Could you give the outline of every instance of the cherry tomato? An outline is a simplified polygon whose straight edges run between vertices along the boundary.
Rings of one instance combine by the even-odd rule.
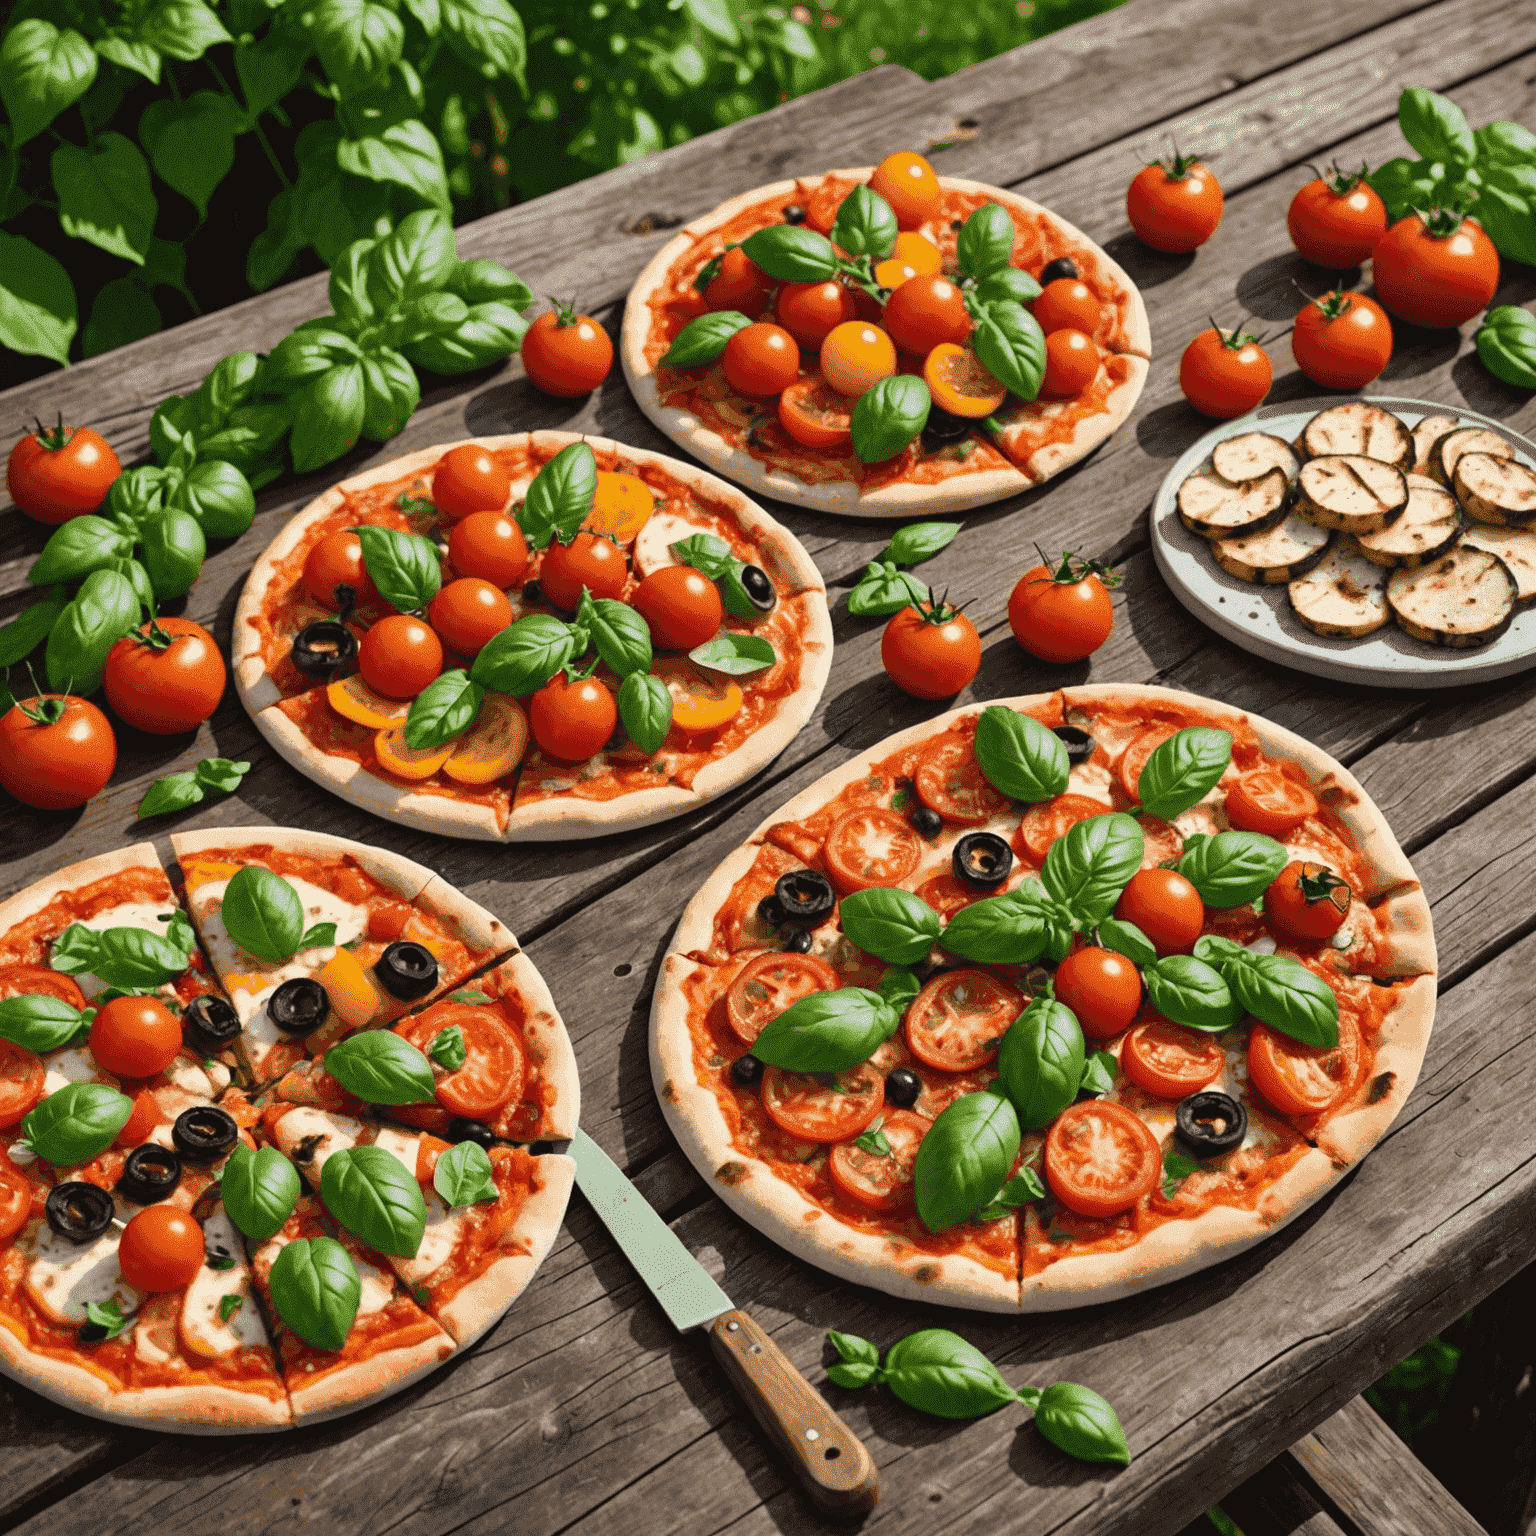
[[[809,447],[835,449],[847,446],[851,440],[851,407],[848,399],[834,390],[820,376],[801,380],[785,389],[778,402],[778,418],[785,431],[798,442]]]
[[[1075,1014],[1086,1036],[1099,1040],[1113,1039],[1128,1027],[1140,1008],[1142,988],[1139,972],[1130,960],[1115,952],[1089,945],[1071,954],[1058,965],[1054,978],[1055,997]]]
[[[914,229],[935,215],[942,195],[938,179],[930,163],[923,156],[909,152],[897,152],[886,157],[875,169],[869,183],[870,188],[889,203],[903,229]]]
[[[863,321],[846,321],[834,328],[823,341],[820,350],[820,367],[822,375],[833,388],[850,397],[860,396],[874,384],[896,372],[896,352],[890,336],[880,327]]]
[[[31,1189],[25,1177],[12,1166],[8,1158],[0,1158],[0,1241],[7,1241],[21,1231],[30,1217],[31,1207]]]
[[[1261,833],[1281,840],[1309,817],[1318,813],[1319,803],[1310,788],[1275,768],[1261,768],[1242,775],[1229,786],[1226,792],[1225,809],[1228,821],[1233,828]]]
[[[908,1008],[904,1022],[907,1042],[914,1055],[925,1064],[955,1073],[982,1066],[996,1058],[1004,1034],[1024,1010],[1025,1000],[1019,991],[1004,981],[982,970],[965,969],[943,973],[929,981]]]
[[[1363,294],[1338,291],[1309,302],[1297,316],[1290,343],[1298,368],[1311,379],[1329,388],[1359,389],[1379,376],[1392,355],[1393,340],[1390,322],[1381,307]]]
[[[1159,161],[1144,167],[1131,182],[1127,195],[1127,215],[1136,234],[1147,246],[1173,254],[1193,251],[1212,236],[1220,222],[1225,201],[1216,177],[1197,158],[1174,155],[1170,161]]]
[[[899,349],[913,356],[924,357],[940,343],[963,344],[971,334],[972,322],[960,289],[940,274],[913,276],[894,289],[885,304],[883,326]]]
[[[1353,895],[1350,885],[1325,864],[1309,861],[1291,861],[1267,889],[1263,897],[1265,915],[1271,926],[1281,934],[1294,939],[1319,942],[1330,938],[1339,930],[1348,914]]]
[[[914,777],[914,786],[922,803],[949,823],[965,826],[979,825],[1010,806],[1012,802],[991,784],[982,771],[971,744],[962,739],[951,736],[940,738],[931,744],[920,757]]]
[[[913,271],[914,275],[921,277],[933,275],[943,270],[944,255],[933,241],[918,232],[904,231],[898,233],[889,259],[900,263]]]
[[[40,426],[17,441],[8,457],[7,488],[13,502],[22,511],[42,523],[55,525],[98,510],[121,470],[119,460],[106,440],[93,430],[64,425],[61,417],[54,429]]]
[[[1481,311],[1496,293],[1499,277],[1499,258],[1495,246],[1477,222],[1444,209],[1432,209],[1427,221],[1416,211],[1392,225],[1373,250],[1373,276],[1380,303],[1394,315],[1411,324],[1433,328],[1457,327]]]
[[[5,1039],[0,1039],[0,1128],[16,1124],[33,1108],[42,1097],[46,1074],[41,1058],[35,1053]]]
[[[153,1292],[180,1290],[190,1284],[204,1265],[206,1252],[202,1226],[190,1215],[172,1204],[147,1205],[130,1219],[122,1231],[118,1249],[118,1262],[123,1278],[138,1289]]]
[[[901,610],[889,620],[882,637],[881,654],[885,671],[898,686],[915,697],[932,700],[951,697],[969,684],[979,671],[981,652],[980,639],[971,621],[957,610],[931,602],[922,610],[914,605]]]
[[[151,1089],[142,1088],[133,1097],[133,1110],[112,1144],[121,1148],[132,1149],[148,1141],[154,1129],[166,1120]]]
[[[831,1148],[829,1168],[834,1186],[845,1197],[872,1210],[885,1211],[897,1210],[911,1203],[916,1156],[922,1140],[932,1122],[910,1111],[885,1108],[877,1128],[889,1148],[888,1152],[871,1152],[859,1147],[856,1141],[842,1141]]]
[[[1345,268],[1358,266],[1368,259],[1389,224],[1384,203],[1365,178],[1365,171],[1347,174],[1332,166],[1326,174],[1315,178],[1297,191],[1287,213],[1287,229],[1298,252],[1306,259],[1324,267]]]
[[[804,1141],[835,1142],[851,1139],[863,1132],[884,1107],[884,1075],[868,1061],[839,1073],[809,1075],[792,1073],[770,1065],[765,1072],[761,1089],[761,1101],[770,1118],[785,1132]]]
[[[1198,892],[1188,879],[1174,870],[1154,867],[1139,870],[1126,885],[1115,908],[1116,917],[1137,926],[1155,946],[1160,956],[1189,952],[1203,932],[1205,917],[1204,903]]]
[[[107,782],[115,768],[117,753],[114,733],[103,712],[85,700],[64,694],[20,700],[0,720],[0,785],[25,804],[44,809],[72,808],[90,800]]]
[[[443,648],[438,636],[427,624],[412,616],[395,614],[382,619],[367,630],[359,645],[358,664],[363,680],[376,692],[392,699],[413,698],[429,685],[443,670]]]
[[[704,306],[710,311],[737,311],[752,317],[759,313],[768,294],[774,286],[774,280],[755,265],[738,245],[722,252],[720,269],[703,290]]]
[[[1240,330],[1223,331],[1218,328],[1199,333],[1189,344],[1180,361],[1179,386],[1192,406],[1204,414],[1220,419],[1236,418],[1256,408],[1269,393],[1272,381],[1272,366],[1268,355],[1253,336]]]
[[[774,397],[799,378],[800,355],[798,343],[788,331],[777,325],[759,321],[738,331],[726,343],[721,363],[726,381],[736,393],[754,398]]]
[[[118,640],[108,654],[104,670],[104,688],[111,707],[125,723],[153,734],[172,734],[193,730],[213,713],[222,697],[227,677],[225,664],[214,638],[200,625],[178,617],[163,617],[141,625],[135,635]]]
[[[1167,1099],[1181,1099],[1207,1086],[1221,1074],[1225,1059],[1222,1047],[1210,1036],[1157,1018],[1137,1023],[1126,1036],[1120,1056],[1121,1072],[1141,1089]]]
[[[1079,794],[1063,793],[1048,801],[1035,804],[1026,812],[1012,841],[1016,852],[1026,855],[1039,865],[1043,864],[1051,846],[1077,823],[1110,812],[1112,808],[1104,803]]]
[[[581,530],[569,545],[554,540],[545,551],[539,573],[542,590],[547,600],[564,609],[573,610],[578,606],[583,586],[589,590],[593,598],[622,598],[628,580],[629,568],[625,552],[612,540]]]
[[[723,616],[723,606],[715,584],[692,566],[674,565],[656,570],[642,580],[632,597],[632,604],[649,625],[655,645],[664,649],[689,650],[710,640],[719,630]]]
[[[854,305],[850,291],[835,279],[818,282],[790,283],[779,289],[775,309],[778,324],[801,345],[809,349],[818,349],[825,338],[837,325],[854,318]]]
[[[1011,592],[1008,608],[1009,623],[1016,640],[1030,653],[1049,662],[1066,663],[1085,659],[1104,643],[1113,628],[1114,618],[1107,587],[1118,584],[1118,579],[1107,567],[1067,553],[1055,567],[1040,565],[1027,570]]]
[[[487,511],[471,514],[455,525],[449,536],[449,556],[455,571],[462,576],[480,577],[502,588],[513,586],[520,580],[528,564],[528,551],[524,537],[515,522],[499,513]]]
[[[1109,1217],[1132,1207],[1156,1188],[1162,1173],[1162,1150],[1155,1136],[1139,1117],[1113,1100],[1093,1099],[1068,1107],[1052,1125],[1046,1137],[1044,1163],[1047,1182],[1057,1198],[1074,1213],[1092,1218]]]
[[[529,706],[530,725],[536,742],[544,751],[557,758],[576,761],[591,757],[602,749],[613,736],[618,720],[614,697],[602,684],[591,678],[572,683],[563,671],[532,696]]]
[[[1132,800],[1139,800],[1139,778],[1153,751],[1177,733],[1178,727],[1170,724],[1153,724],[1144,728],[1124,749],[1116,765],[1116,775],[1122,788]]]
[[[433,500],[441,514],[456,521],[475,512],[499,512],[506,507],[510,494],[512,475],[489,449],[470,442],[449,450],[438,464],[433,476]]]
[[[336,586],[343,584],[352,586],[354,605],[361,606],[378,598],[377,590],[365,566],[360,539],[354,531],[338,530],[319,540],[309,552],[303,568],[304,585],[315,601],[332,610],[338,610],[341,605],[335,594]]]
[[[836,990],[842,985],[838,974],[827,962],[810,955],[790,952],[768,951],[755,956],[743,966],[731,983],[727,993],[727,1016],[734,1033],[750,1047],[767,1024],[805,997],[821,992]]]
[[[90,1053],[100,1068],[119,1077],[146,1079],[165,1071],[182,1047],[181,1024],[164,1004],[153,998],[124,996],[107,1001],[96,1014],[90,1029]]]
[[[869,888],[896,886],[917,868],[925,850],[922,839],[906,818],[886,808],[866,806],[847,811],[828,828],[823,850],[828,872],[834,883],[845,893]]]
[[[63,973],[44,966],[16,965],[0,969],[0,999],[33,994],[44,994],[57,997],[79,1009],[84,1009],[87,1004],[84,994],[72,978]]]
[[[934,403],[951,414],[970,419],[979,419],[989,415],[1003,403],[1007,393],[1006,387],[987,370],[970,348],[947,342],[932,347],[924,361],[923,374]]]
[[[526,1072],[525,1056],[519,1041],[497,1011],[483,1006],[448,1002],[437,1005],[395,1027],[394,1031],[425,1054],[442,1031],[457,1026],[463,1039],[465,1058],[460,1066],[438,1077],[435,1092],[438,1103],[454,1114],[483,1121],[503,1105],[521,1098]]]
[[[462,655],[473,656],[512,622],[512,607],[507,595],[497,586],[481,577],[465,576],[449,582],[430,603],[428,614],[431,626],[448,648]]]
[[[1338,1044],[1332,1047],[1313,1047],[1258,1022],[1251,1027],[1248,1051],[1248,1067],[1254,1085],[1269,1103],[1283,1114],[1307,1115],[1320,1113],[1357,1088],[1364,1063],[1360,1032],[1351,1014],[1340,1011]]]
[[[1091,289],[1079,280],[1071,278],[1059,278],[1045,285],[1039,297],[1030,304],[1029,308],[1047,336],[1057,331],[1071,329],[1094,336],[1101,320],[1101,305]]]
[[[597,388],[609,374],[613,361],[613,344],[601,326],[591,317],[576,314],[573,305],[556,302],[556,309],[538,315],[523,337],[520,353],[526,375],[533,384],[546,393],[565,399],[585,395]]]
[[[1077,329],[1057,329],[1046,337],[1046,368],[1040,391],[1042,397],[1059,399],[1077,396],[1092,384],[1099,371],[1100,359],[1098,348],[1090,336]]]

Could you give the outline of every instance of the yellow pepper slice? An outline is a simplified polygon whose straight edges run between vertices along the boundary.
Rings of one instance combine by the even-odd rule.
[[[453,751],[458,738],[440,746],[420,749],[410,747],[406,742],[403,724],[379,730],[375,740],[375,755],[381,767],[397,776],[410,780],[420,780],[428,778],[446,763]]]
[[[328,684],[327,695],[330,706],[345,718],[380,729],[403,723],[409,712],[410,701],[388,699],[374,691],[357,673]]]
[[[371,1019],[379,1004],[379,994],[360,963],[351,951],[340,949],[332,960],[316,974],[315,979],[325,988],[334,1013],[350,1029],[359,1029]]]
[[[457,739],[442,770],[448,777],[462,784],[476,786],[488,784],[504,776],[522,760],[530,736],[526,714],[518,701],[505,694],[488,693],[483,701],[479,715],[473,726]]]
[[[667,687],[672,697],[674,724],[686,732],[696,733],[719,729],[742,709],[743,697],[740,687],[734,682],[708,677],[680,658],[664,658],[654,666],[653,671]]]
[[[637,476],[621,472],[597,471],[597,486],[592,509],[582,527],[596,534],[611,536],[621,544],[631,544],[649,518],[654,508],[654,496],[649,486]]]

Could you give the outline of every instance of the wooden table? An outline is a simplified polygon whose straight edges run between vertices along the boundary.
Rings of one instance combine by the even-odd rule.
[[[885,1496],[870,1524],[888,1531],[1170,1533],[1318,1424],[1385,1369],[1536,1256],[1536,1011],[1536,675],[1451,694],[1354,691],[1259,662],[1208,633],[1172,600],[1153,567],[1144,510],[1173,459],[1208,428],[1177,392],[1177,355],[1209,315],[1280,331],[1321,278],[1290,251],[1283,214],[1308,161],[1380,162],[1402,151],[1394,103],[1409,83],[1449,91],[1473,120],[1535,120],[1536,33],[1528,0],[1289,0],[1283,7],[1212,0],[1134,0],[1124,8],[932,85],[892,66],[463,229],[461,253],[503,260],[541,292],[572,294],[616,332],[626,289],[670,229],[748,186],[928,145],[938,170],[1024,191],[1099,238],[1144,288],[1157,356],[1136,416],[1090,461],[1044,490],[978,512],[923,576],[971,605],[987,646],[971,699],[1094,681],[1165,682],[1260,712],[1316,741],[1353,769],[1391,821],[1431,895],[1444,977],[1436,1027],[1418,1088],[1388,1137],[1352,1177],[1304,1218],[1247,1256],[1129,1303],[1015,1321],[899,1304],[794,1261],[728,1213],[678,1154],[653,1098],[645,1040],[650,991],[676,915],[706,874],[763,816],[853,753],[937,711],[897,692],[879,669],[877,623],[848,618],[841,599],[890,528],[774,507],[817,559],[838,609],[833,677],[813,722],[758,781],[691,817],[624,838],[506,849],[410,833],[341,804],[274,758],[232,695],[192,744],[124,736],[114,783],[80,814],[0,813],[7,893],[52,869],[149,833],[168,857],[168,821],[137,827],[133,812],[150,779],[214,753],[254,763],[239,796],[177,819],[177,826],[303,823],[393,848],[433,866],[512,925],[549,982],[577,1045],[587,1130],[632,1174],[690,1247],[818,1383],[832,1326],[887,1343],[923,1324],[950,1325],[986,1350],[1014,1384],[1083,1381],[1112,1399],[1130,1437],[1132,1465],[1109,1473],[1056,1454],[1013,1408],[968,1425],[927,1419],[881,1392],[826,1390],[880,1462]],[[274,1438],[194,1440],[118,1431],[0,1382],[1,1511],[24,1531],[461,1533],[818,1530],[698,1339],[677,1337],[578,1194],[556,1247],[527,1294],[478,1348],[378,1410]],[[399,441],[262,493],[255,527],[210,558],[187,610],[227,642],[236,595],[255,554],[325,483],[392,454],[471,434],[567,426],[673,452],[637,411],[618,373],[588,402],[558,402],[535,393],[515,364],[434,388]],[[325,306],[323,280],[309,279],[39,381],[0,401],[0,421],[63,414],[104,428],[126,463],[146,454],[149,412],[231,350],[266,347]],[[1114,634],[1088,666],[1034,664],[1008,636],[1004,601],[1034,542],[1107,558],[1124,574]],[[1206,249],[1182,258],[1148,252],[1125,229],[1123,187],[1171,138],[1208,156],[1228,192],[1224,223]],[[1536,404],[1485,374],[1467,336],[1404,332],[1379,391],[1471,406],[1531,431]],[[42,533],[10,516],[0,549],[8,615]],[[1276,400],[1315,395],[1276,341]],[[1509,266],[1497,302],[1530,301],[1536,273]]]

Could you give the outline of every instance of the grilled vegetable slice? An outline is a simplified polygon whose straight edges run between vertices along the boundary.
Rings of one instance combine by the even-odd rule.
[[[1446,434],[1457,429],[1461,424],[1456,417],[1433,415],[1422,419],[1410,430],[1415,452],[1412,473],[1430,475],[1430,458],[1435,443]]]
[[[1523,606],[1536,598],[1536,530],[1500,528],[1474,523],[1464,533],[1462,543],[1489,551],[1499,557],[1509,569],[1517,584],[1517,602]]]
[[[1212,466],[1220,476],[1232,483],[1243,483],[1260,478],[1276,468],[1283,470],[1288,481],[1294,481],[1299,468],[1299,462],[1289,443],[1277,436],[1260,432],[1248,432],[1217,443],[1212,452]]]
[[[1436,440],[1431,450],[1429,460],[1429,474],[1443,485],[1453,488],[1455,471],[1459,457],[1470,452],[1481,452],[1500,459],[1513,458],[1513,449],[1501,436],[1487,429],[1476,427],[1460,427],[1444,434]]]
[[[1435,560],[1454,546],[1461,534],[1463,522],[1458,502],[1446,489],[1427,477],[1410,473],[1406,478],[1409,494],[1407,506],[1403,514],[1382,530],[1357,535],[1359,550],[1369,560],[1386,568],[1412,568]]]
[[[1313,570],[1289,584],[1288,597],[1298,620],[1317,633],[1326,636],[1359,637],[1383,627],[1391,618],[1386,596],[1387,573],[1362,557],[1347,541],[1337,541]]]
[[[1509,569],[1495,553],[1464,544],[1429,565],[1393,574],[1388,583],[1387,598],[1399,626],[1413,637],[1434,644],[1459,648],[1488,644],[1499,637],[1510,625],[1516,608],[1518,584]]]
[[[1177,499],[1179,515],[1186,528],[1199,537],[1212,540],[1259,532],[1273,526],[1285,517],[1289,500],[1289,483],[1282,469],[1277,468],[1254,480],[1235,486],[1207,467],[1188,477],[1180,488]]]
[[[1311,419],[1303,429],[1300,444],[1304,458],[1340,455],[1359,455],[1390,464],[1406,471],[1413,463],[1414,449],[1412,437],[1405,425],[1393,414],[1364,400],[1355,400],[1329,408]]]
[[[1456,497],[1469,516],[1479,522],[1496,525],[1527,525],[1536,519],[1536,471],[1514,459],[1500,458],[1482,451],[1463,452],[1456,460],[1453,482]]]
[[[1351,454],[1314,458],[1303,464],[1298,481],[1298,512],[1321,526],[1357,533],[1370,533],[1385,527],[1400,517],[1409,502],[1406,478],[1401,470],[1365,455]]]
[[[1223,539],[1212,543],[1211,550],[1217,564],[1229,574],[1245,581],[1267,584],[1289,582],[1311,570],[1323,557],[1336,536],[1332,530],[1322,528],[1293,514],[1271,529],[1240,538]]]

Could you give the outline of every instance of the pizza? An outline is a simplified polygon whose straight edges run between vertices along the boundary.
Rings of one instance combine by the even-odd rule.
[[[1089,686],[961,709],[890,738],[801,793],[721,864],[685,910],[663,968],[651,1018],[651,1067],[666,1119],[688,1156],[732,1209],[786,1249],[836,1274],[898,1296],[987,1310],[1048,1310],[1110,1300],[1214,1264],[1275,1232],[1342,1178],[1381,1137],[1414,1087],[1435,1011],[1436,957],[1427,900],[1385,820],[1350,774],[1317,747],[1264,720],[1182,692],[1128,685]]]
[[[1140,293],[1124,270],[1084,234],[1043,207],[1010,191],[936,174],[921,156],[893,155],[880,165],[776,182],[736,197],[683,228],[649,263],[627,298],[620,349],[630,388],[650,420],[702,462],[752,491],[829,512],[883,518],[964,509],[1022,493],[1083,458],[1125,422],[1146,381],[1151,335]]]
[[[600,836],[681,815],[750,778],[770,762],[810,718],[829,672],[833,637],[823,581],[796,538],[732,486],[679,461],[573,433],[540,432],[429,447],[333,486],[290,521],[254,564],[236,610],[232,651],[237,690],[262,733],[287,762],[354,805],[404,825],[453,836],[502,841]]]
[[[262,826],[173,835],[186,897],[180,902],[149,843],[71,865],[0,904],[0,1370],[50,1399],[95,1417],[197,1434],[276,1430],[352,1411],[396,1391],[476,1341],[518,1296],[554,1242],[574,1179],[571,1159],[531,1148],[575,1134],[580,1092],[570,1042],[543,981],[499,921],[411,860],[325,834]]]

